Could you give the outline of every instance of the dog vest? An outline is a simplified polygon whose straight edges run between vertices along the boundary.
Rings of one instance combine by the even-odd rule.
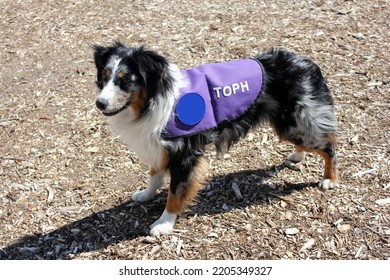
[[[245,59],[219,63],[202,65],[191,69],[180,71],[190,83],[188,87],[180,90],[180,95],[173,107],[170,118],[164,130],[163,135],[168,138],[189,135],[217,127],[221,122],[233,120],[242,114],[246,112],[249,107],[256,99],[262,90],[263,80],[263,69],[261,64],[257,60],[251,59]]]

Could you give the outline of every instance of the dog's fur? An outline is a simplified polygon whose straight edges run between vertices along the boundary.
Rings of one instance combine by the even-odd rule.
[[[323,157],[325,163],[324,170],[324,179],[318,184],[325,189],[337,187],[336,154],[336,123],[333,102],[326,83],[318,66],[308,58],[280,49],[273,49],[254,57],[264,66],[264,81],[263,92],[244,114],[232,121],[222,123],[216,128],[193,135],[173,138],[165,138],[163,133],[180,89],[186,87],[187,82],[182,76],[179,68],[160,55],[143,47],[129,49],[118,41],[114,45],[107,47],[94,45],[94,58],[97,69],[97,85],[100,91],[96,104],[103,114],[109,117],[109,123],[114,132],[120,135],[121,140],[133,149],[141,159],[151,166],[149,183],[146,189],[133,194],[132,199],[141,202],[153,199],[157,191],[163,184],[165,175],[168,171],[171,177],[166,207],[162,215],[151,227],[151,235],[167,234],[172,231],[177,217],[194,197],[204,181],[206,164],[204,158],[205,145],[215,143],[219,155],[246,134],[251,127],[267,122],[271,124],[280,138],[295,145],[296,150],[287,159],[299,163],[305,158],[305,152],[314,152]]]

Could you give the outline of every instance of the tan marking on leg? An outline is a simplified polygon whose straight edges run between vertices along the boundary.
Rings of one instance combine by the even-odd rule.
[[[150,171],[149,175],[150,173],[150,177],[152,177],[157,174],[158,171],[156,169],[152,168],[151,167]]]
[[[184,208],[186,203],[185,198],[185,197],[178,195],[172,195],[171,191],[169,191],[168,196],[167,202],[166,209],[169,213],[173,213],[177,215],[180,215]]]
[[[337,177],[336,170],[335,162],[328,154],[323,151],[319,150],[314,151],[321,156],[324,160],[325,163],[324,168],[324,178],[329,179],[333,181],[337,181]]]
[[[309,149],[299,146],[295,145],[296,151],[299,152],[303,152],[316,153],[321,156],[324,160],[324,177],[325,179],[329,179],[335,182],[337,181],[337,170],[335,160],[330,157],[327,153],[321,150],[317,150]],[[333,135],[329,135],[328,139],[334,146],[335,144],[335,138]]]
[[[166,169],[168,165],[169,162],[169,158],[167,150],[164,149],[163,152],[161,161],[160,166],[159,168],[162,169]]]
[[[174,196],[170,190],[168,196],[167,202],[166,209],[169,213],[173,213],[179,215],[185,208],[193,199],[197,194],[199,189],[203,186],[206,176],[207,164],[204,158],[199,158],[197,163],[192,172],[189,176],[188,181],[180,184],[187,184],[185,185],[181,185],[177,186],[177,190]]]

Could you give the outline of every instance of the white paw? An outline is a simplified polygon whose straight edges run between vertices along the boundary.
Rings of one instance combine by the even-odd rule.
[[[333,181],[330,179],[324,179],[319,182],[319,186],[324,189],[331,189],[339,187],[339,184],[337,182]]]
[[[304,160],[306,155],[306,153],[304,152],[294,152],[290,154],[287,158],[287,160],[288,160],[294,163],[298,163]]]
[[[153,236],[165,235],[170,234],[173,230],[175,223],[177,215],[172,213],[167,212],[165,209],[163,213],[161,216],[156,222],[151,225],[151,228],[150,235]]]
[[[146,190],[136,192],[132,194],[132,199],[133,201],[142,202],[148,201],[152,200],[155,196],[155,192],[150,191],[149,189],[144,189]]]

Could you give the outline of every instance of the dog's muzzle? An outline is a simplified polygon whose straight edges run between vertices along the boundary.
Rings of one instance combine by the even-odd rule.
[[[97,98],[95,103],[97,108],[106,116],[113,116],[121,112],[127,108],[131,103],[131,100],[128,101],[124,106],[119,109],[115,111],[107,111],[108,105],[109,107],[109,102],[107,99],[103,98]]]

